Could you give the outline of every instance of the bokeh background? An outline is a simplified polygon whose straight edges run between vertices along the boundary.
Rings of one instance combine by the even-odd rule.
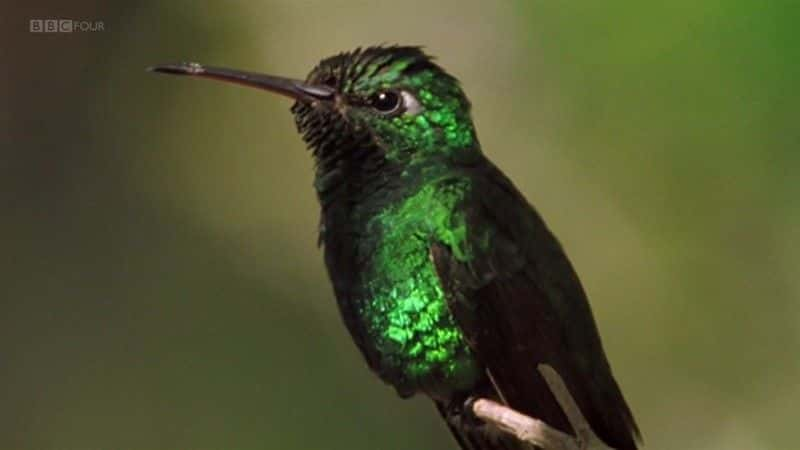
[[[361,45],[384,43],[422,44],[464,83],[484,149],[538,208],[565,245],[589,293],[612,365],[643,431],[648,449],[796,449],[800,399],[800,207],[797,176],[800,165],[798,8],[787,2],[706,1],[518,2],[138,2],[84,1],[4,4],[0,13],[0,356],[0,449],[13,450],[242,449],[455,449],[454,443],[427,400],[403,401],[368,372],[340,322],[316,243],[317,207],[312,187],[312,162],[296,133],[286,100],[241,87],[147,74],[143,68],[154,63],[188,60],[301,77],[322,57]],[[103,22],[104,31],[51,34],[29,33],[29,19],[62,17]]]

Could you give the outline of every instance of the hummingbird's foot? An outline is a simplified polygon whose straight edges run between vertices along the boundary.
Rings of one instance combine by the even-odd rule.
[[[483,421],[475,415],[473,407],[474,404],[480,397],[468,396],[469,397],[454,399],[446,408],[448,420],[455,425],[467,430],[480,428],[486,425],[484,421]]]
[[[463,402],[462,409],[461,414],[460,414],[462,425],[469,428],[477,428],[482,427],[487,424],[477,416],[474,411],[474,404],[480,397],[470,396]]]

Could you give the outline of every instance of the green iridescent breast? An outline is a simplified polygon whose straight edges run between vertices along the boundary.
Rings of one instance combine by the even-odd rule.
[[[479,375],[477,364],[447,306],[445,296],[429,254],[430,244],[435,240],[447,244],[459,258],[470,258],[471,249],[466,239],[466,225],[464,215],[457,210],[471,186],[468,179],[451,179],[446,181],[426,184],[400,202],[385,208],[368,223],[368,232],[379,237],[365,277],[368,297],[362,306],[361,317],[372,345],[381,359],[381,373],[385,380],[395,385],[400,392],[433,391],[466,389],[471,386]]]

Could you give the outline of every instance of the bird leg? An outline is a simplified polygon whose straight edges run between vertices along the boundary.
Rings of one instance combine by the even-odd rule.
[[[479,397],[471,396],[464,397],[458,396],[445,407],[446,417],[451,424],[456,425],[463,429],[476,429],[487,425],[485,422],[475,414],[474,403],[480,399]]]

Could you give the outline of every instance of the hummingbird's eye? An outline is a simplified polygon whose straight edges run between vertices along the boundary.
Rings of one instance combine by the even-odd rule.
[[[397,92],[391,91],[381,91],[372,95],[369,99],[370,106],[376,110],[384,114],[389,114],[397,111],[402,106],[402,97]]]
[[[326,86],[333,88],[336,88],[337,82],[335,75],[329,74],[322,79],[321,83]]]

